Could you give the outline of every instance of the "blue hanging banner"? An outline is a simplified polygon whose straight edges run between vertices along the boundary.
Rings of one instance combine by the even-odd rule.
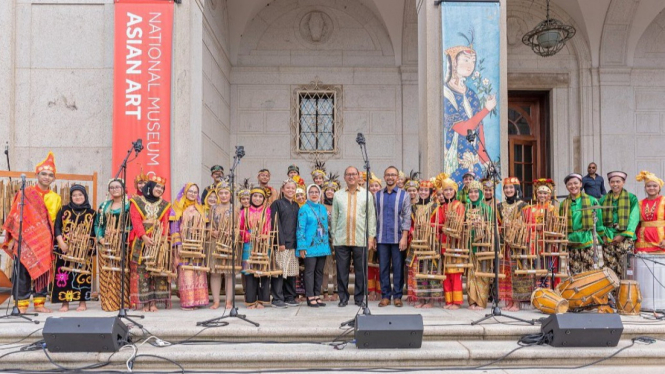
[[[500,7],[498,2],[459,2],[445,1],[441,3],[442,25],[443,79],[443,113],[444,169],[461,187],[463,175],[472,171],[478,179],[484,177],[487,173],[490,157],[500,169],[500,151],[501,139],[499,110],[500,94]],[[471,130],[478,136],[470,141],[466,139]]]

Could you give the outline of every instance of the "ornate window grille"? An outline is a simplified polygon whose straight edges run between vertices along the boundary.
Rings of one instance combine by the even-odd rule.
[[[296,154],[311,156],[315,159],[320,159],[324,156],[331,156],[338,153],[339,137],[341,133],[341,115],[340,106],[342,99],[342,91],[341,86],[323,85],[318,81],[313,81],[309,85],[299,86],[293,90],[292,103],[292,126],[294,137],[293,149]]]

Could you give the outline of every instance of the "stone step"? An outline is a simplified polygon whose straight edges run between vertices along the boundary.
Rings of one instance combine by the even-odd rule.
[[[449,341],[423,342],[422,348],[406,350],[387,349],[381,350],[358,350],[352,343],[341,349],[326,345],[304,344],[260,344],[256,343],[242,344],[235,343],[222,345],[181,345],[159,348],[146,344],[138,347],[138,353],[144,355],[158,355],[177,362],[186,369],[195,370],[262,369],[277,368],[281,369],[364,368],[470,367],[487,364],[502,357],[518,347],[516,343],[481,341]],[[539,367],[583,365],[608,356],[631,344],[631,340],[621,340],[618,347],[598,348],[555,348],[548,346],[539,346],[520,348],[496,365],[502,367],[530,367],[535,365]],[[665,343],[659,342],[651,345],[636,345],[603,362],[603,365],[665,365]],[[27,361],[34,370],[54,368],[43,351],[15,353],[0,360],[0,368],[7,369],[23,367]],[[108,360],[110,353],[49,353],[53,361],[67,368],[83,367]],[[176,366],[164,360],[154,357],[139,357],[133,370],[173,370]],[[115,368],[123,367],[134,351],[129,347],[112,356],[111,361]]]

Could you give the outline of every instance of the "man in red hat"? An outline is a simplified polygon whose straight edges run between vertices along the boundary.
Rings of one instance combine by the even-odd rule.
[[[26,187],[23,212],[21,256],[18,273],[13,276],[13,281],[18,283],[17,306],[21,312],[25,313],[30,303],[30,297],[33,297],[35,311],[41,313],[48,313],[52,311],[44,306],[47,292],[47,287],[52,275],[53,246],[54,240],[53,233],[55,217],[61,208],[61,199],[59,195],[49,189],[55,179],[56,171],[54,156],[50,151],[47,158],[36,166],[37,185]],[[8,218],[3,227],[6,232],[6,238],[2,247],[11,257],[17,252],[19,235],[21,192],[15,196]]]

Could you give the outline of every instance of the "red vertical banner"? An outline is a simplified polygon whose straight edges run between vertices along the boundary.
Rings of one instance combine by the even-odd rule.
[[[142,166],[146,174],[159,176],[167,179],[165,198],[170,197],[170,149],[171,97],[171,80],[173,21],[174,5],[172,0],[115,0],[114,40],[114,81],[112,166],[114,171],[119,168],[133,142],[141,138],[144,149],[139,153],[137,158],[128,164],[126,185],[133,195],[133,181]],[[136,156],[132,153],[130,161]]]

